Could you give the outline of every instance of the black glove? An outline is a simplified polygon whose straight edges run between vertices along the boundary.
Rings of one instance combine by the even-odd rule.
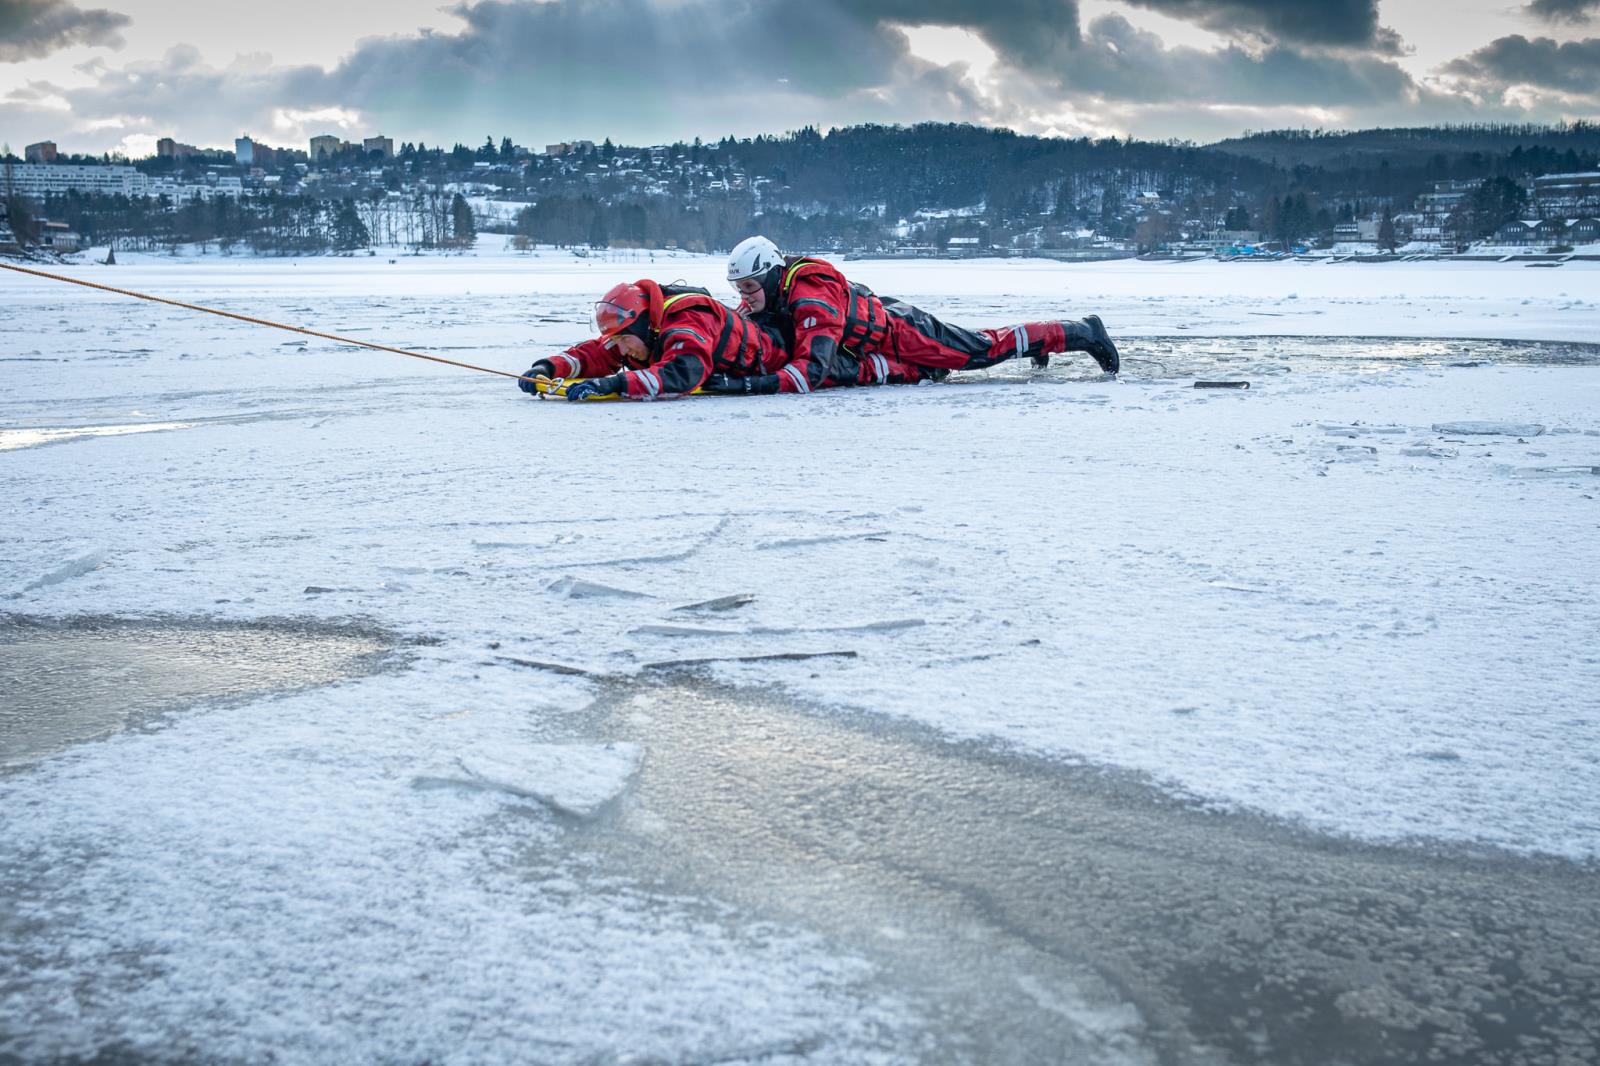
[[[606,377],[587,379],[568,386],[565,392],[566,400],[576,401],[613,395],[620,393],[624,390],[624,380],[621,374]]]
[[[523,391],[532,395],[537,395],[537,388],[534,382],[526,379],[539,376],[554,377],[554,365],[547,360],[539,360],[532,365],[518,381],[518,387]]]
[[[723,373],[711,374],[702,386],[702,390],[709,393],[727,395],[746,395],[775,393],[779,391],[779,375],[773,374],[737,377]]]
[[[749,377],[737,377],[724,373],[712,373],[701,386],[703,392],[724,395],[741,395],[748,394],[751,390]]]

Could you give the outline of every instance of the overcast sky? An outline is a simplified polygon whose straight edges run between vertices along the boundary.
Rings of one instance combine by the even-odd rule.
[[[312,134],[383,135],[445,146],[507,136],[531,146],[578,138],[643,143],[876,122],[971,121],[1030,132],[1214,140],[1252,129],[1600,118],[1600,0],[792,0],[471,0],[442,6],[435,0],[294,0],[188,3],[166,0],[0,0],[0,138],[14,147],[50,138],[64,151],[149,153],[162,135],[202,146],[230,146],[235,135],[301,148]]]

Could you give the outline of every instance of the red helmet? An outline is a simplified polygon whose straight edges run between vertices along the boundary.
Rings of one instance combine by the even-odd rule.
[[[595,306],[595,324],[600,337],[610,348],[616,335],[626,330],[649,313],[650,302],[647,293],[638,285],[631,283],[619,283],[607,292]]]

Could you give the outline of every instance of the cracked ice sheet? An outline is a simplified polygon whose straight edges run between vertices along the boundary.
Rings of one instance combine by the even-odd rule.
[[[40,425],[98,411],[123,417],[249,416],[167,433],[79,441],[0,455],[0,482],[21,522],[0,533],[0,589],[21,590],[98,546],[107,553],[96,568],[22,592],[12,609],[43,614],[170,611],[238,618],[363,615],[404,630],[441,636],[465,660],[497,640],[510,656],[627,672],[645,662],[704,657],[704,640],[628,634],[634,627],[675,623],[673,605],[752,592],[717,656],[837,650],[827,627],[919,618],[922,628],[849,635],[860,659],[717,667],[727,675],[1046,754],[1138,770],[1178,791],[1368,837],[1435,836],[1580,857],[1600,855],[1593,641],[1600,591],[1592,545],[1597,491],[1598,372],[1580,368],[1393,368],[1365,375],[1285,373],[1242,395],[1199,395],[1180,382],[969,384],[792,398],[582,407],[528,401],[507,383],[387,355],[281,347],[277,335],[52,289],[18,300],[17,325],[41,359],[9,366],[0,420]],[[1584,339],[1600,334],[1600,272],[1578,263],[1556,272],[1486,264],[1057,267],[1034,264],[863,263],[857,273],[883,291],[920,299],[965,325],[1004,325],[1066,302],[1137,330],[1166,315],[1226,334],[1240,309],[1288,300],[1360,334],[1449,333]],[[716,259],[676,259],[655,268],[546,257],[427,260],[389,272],[354,261],[138,263],[118,272],[123,284],[274,312],[325,315],[328,329],[364,323],[389,342],[472,348],[467,358],[511,369],[582,334],[593,292],[650,269],[718,286]],[[1540,438],[1443,441],[1431,426],[1464,421],[1544,424]],[[1324,426],[1381,427],[1347,455]],[[1556,469],[1559,477],[1511,477],[1521,468]],[[47,329],[69,312],[80,334]]]
[[[730,1061],[802,1048],[828,1061],[896,1061],[885,1049],[912,1046],[910,1008],[862,991],[869,967],[831,953],[807,934],[745,919],[714,905],[652,894],[606,874],[560,843],[564,831],[543,804],[495,790],[417,789],[413,778],[443,758],[518,772],[528,785],[567,799],[594,799],[623,786],[633,760],[530,743],[541,719],[584,700],[587,686],[556,678],[532,686],[504,671],[484,680],[442,651],[405,672],[181,718],[159,734],[123,734],[0,779],[0,869],[7,869],[7,907],[0,911],[0,1058],[38,1061],[92,1054],[109,1045],[157,1059],[177,1048],[199,1048],[215,1062],[594,1062],[621,1048],[647,1048],[665,1061]]]
[[[518,744],[501,735],[481,739],[476,746],[450,745],[434,772],[413,778],[415,787],[496,790],[535,801],[557,812],[580,818],[592,818],[624,791],[640,765],[641,751],[636,744]]]

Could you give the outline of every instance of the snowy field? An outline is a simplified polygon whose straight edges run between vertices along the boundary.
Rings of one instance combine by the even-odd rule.
[[[1398,346],[1272,340],[1355,337],[1591,342],[1600,336],[1600,264],[1052,264],[1046,262],[846,262],[851,277],[975,328],[1098,312],[1125,347],[1122,380],[1098,381],[1084,356],[936,385],[794,397],[584,405],[530,401],[510,381],[13,275],[0,276],[0,598],[18,615],[353,620],[428,639],[407,669],[178,719],[159,731],[124,733],[0,776],[0,861],[22,925],[0,945],[0,1019],[0,1058],[195,1047],[218,1059],[289,1061],[916,1061],[925,1007],[874,991],[867,962],[810,931],[620,879],[564,844],[560,808],[584,812],[624,789],[644,751],[572,730],[596,684],[509,664],[504,655],[629,677],[667,660],[712,659],[718,680],[782,691],[840,713],[864,711],[1050,759],[1135,772],[1177,797],[1368,840],[1478,847],[1591,863],[1600,857],[1600,365],[1512,365],[1469,343],[1423,359]],[[135,257],[65,269],[82,278],[510,370],[584,337],[589,304],[617,279],[679,277],[723,291],[718,258],[656,255],[606,261],[502,253],[488,237],[477,257],[283,260]],[[1194,390],[1192,375],[1142,359],[1139,338],[1251,338],[1206,348],[1219,376],[1250,379],[1249,391]],[[1141,1061],[1110,1007],[1084,1023],[1087,1061]],[[504,791],[417,787],[467,768],[529,780],[552,807]],[[856,657],[738,663],[736,657],[835,651]],[[675,608],[738,594],[750,603],[723,613]]]

